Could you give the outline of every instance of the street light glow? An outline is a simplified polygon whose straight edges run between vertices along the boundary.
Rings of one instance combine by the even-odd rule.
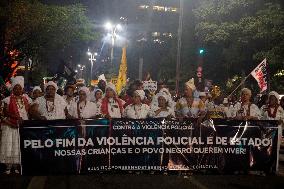
[[[105,25],[105,27],[107,30],[111,30],[112,28],[112,24],[109,22],[108,21]]]
[[[87,53],[88,56],[91,56],[92,54],[89,50]]]
[[[116,27],[118,31],[121,31],[122,30],[122,26],[119,24],[117,24]]]

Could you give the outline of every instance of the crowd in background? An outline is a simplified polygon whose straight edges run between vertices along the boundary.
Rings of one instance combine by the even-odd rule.
[[[187,118],[221,118],[245,120],[255,120],[259,119],[268,120],[278,120],[282,124],[284,117],[284,98],[280,98],[278,92],[272,91],[266,95],[262,95],[257,102],[253,101],[257,98],[252,98],[252,94],[251,90],[247,88],[243,88],[240,92],[239,98],[233,95],[226,98],[213,98],[211,93],[196,90],[193,78],[184,84],[183,95],[178,98],[172,94],[164,83],[160,82],[155,93],[143,89],[143,82],[136,80],[130,83],[126,90],[119,95],[116,92],[115,85],[104,80],[100,80],[96,87],[91,87],[71,85],[67,85],[64,90],[60,89],[55,82],[51,81],[47,82],[44,86],[35,86],[29,94],[24,91],[24,78],[20,76],[12,78],[10,87],[11,95],[1,100],[1,106],[0,110],[1,120],[0,162],[7,164],[7,169],[6,173],[10,174],[12,167],[17,173],[19,169],[19,137],[18,128],[23,120],[45,120],[68,119],[107,118],[124,118],[135,119],[158,118],[180,119]]]

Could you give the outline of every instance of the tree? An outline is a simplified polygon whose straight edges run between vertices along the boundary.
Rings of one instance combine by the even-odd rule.
[[[277,1],[251,0],[213,0],[215,1],[202,0],[199,5],[194,11],[198,23],[195,29],[198,40],[205,44],[209,50],[213,52],[207,60],[207,63],[215,66],[208,66],[208,70],[207,74],[216,73],[215,80],[221,81],[229,78],[234,75],[240,75],[243,71],[247,74],[259,63],[265,58],[267,58],[270,66],[270,72],[272,83],[272,89],[277,90],[283,90],[283,85],[276,84],[277,77],[273,76],[283,68],[284,22],[284,14],[283,9]]]
[[[65,6],[51,5],[47,5],[35,0],[14,0],[1,4],[0,11],[0,19],[4,26],[0,31],[0,36],[3,36],[3,40],[1,46],[5,46],[5,50],[1,49],[0,56],[4,57],[12,51],[15,50],[23,56],[26,60],[31,59],[33,63],[32,68],[37,70],[44,69],[50,66],[49,61],[51,57],[61,54],[73,45],[73,44],[84,43],[97,38],[97,34],[92,29],[91,24],[85,14],[85,8],[79,4]],[[9,70],[4,70],[3,65],[8,63],[7,60],[2,59],[1,64],[2,66],[0,71],[6,80],[8,79],[10,75]],[[11,60],[8,64],[11,65]]]

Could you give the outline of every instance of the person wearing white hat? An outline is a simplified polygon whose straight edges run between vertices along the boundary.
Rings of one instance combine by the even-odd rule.
[[[158,105],[158,98],[157,94],[160,93],[160,94],[162,93],[167,96],[168,100],[168,105],[173,109],[175,108],[176,104],[172,99],[172,97],[168,89],[164,87],[163,87],[161,88],[160,88],[159,92],[154,96],[150,105],[151,108],[159,106]]]
[[[268,102],[267,104],[262,106],[261,109],[261,111],[262,119],[267,120],[279,120],[283,121],[284,119],[284,112],[282,108],[279,103],[279,98],[280,98],[278,93],[274,91],[271,91],[268,96]]]
[[[36,100],[37,98],[42,96],[42,91],[40,87],[38,86],[36,86],[33,88],[32,95],[33,100]]]
[[[1,126],[2,131],[2,135],[0,143],[0,162],[7,165],[7,170],[5,171],[6,175],[11,173],[11,168],[14,167],[15,173],[19,174],[20,162],[20,145],[19,133],[18,129],[20,125],[23,120],[29,120],[28,114],[30,106],[32,101],[27,95],[23,94],[24,82],[24,78],[21,76],[17,76],[11,79],[12,83],[11,88],[12,92],[11,96],[7,97],[8,98],[3,99],[4,109],[3,107],[4,113],[4,119]]]
[[[124,117],[132,119],[144,119],[148,117],[149,115],[150,108],[147,104],[143,104],[142,101],[146,98],[145,96],[145,92],[142,90],[136,90],[133,95],[132,99],[132,103],[125,108],[124,113]]]
[[[106,89],[105,96],[102,100],[101,111],[102,115],[107,118],[121,118],[124,110],[122,106],[126,103],[124,101],[119,98],[118,97],[116,93],[116,89],[114,84],[110,83],[109,82],[106,86]]]
[[[243,88],[241,91],[241,102],[236,104],[235,105],[233,109],[232,107],[231,113],[232,117],[236,119],[247,120],[256,120],[261,118],[261,113],[258,107],[250,101],[252,94],[251,90],[247,88]]]
[[[33,119],[48,120],[65,119],[66,117],[67,109],[67,105],[66,101],[62,97],[57,94],[56,95],[57,88],[58,90],[57,84],[52,81],[49,81],[49,82],[45,84],[45,95],[36,99],[32,107],[32,111],[31,111]]]
[[[205,112],[205,106],[199,98],[198,99],[194,98],[194,96],[193,94],[196,89],[195,85],[194,84],[194,80],[193,78],[186,82],[185,85],[184,92],[184,96],[177,101],[176,107],[177,117],[187,118],[192,117],[197,117]]]
[[[169,106],[169,101],[170,97],[164,93],[158,93],[156,95],[158,99],[158,106],[152,106],[150,110],[150,117],[157,118],[171,118],[175,117],[175,114],[174,109]]]
[[[96,114],[97,116],[101,116],[101,108],[103,95],[103,91],[100,89],[98,88],[94,90],[95,91],[90,94],[92,94],[91,101],[92,103],[93,101],[96,105]]]
[[[88,100],[88,96],[90,93],[89,89],[86,87],[82,87],[78,90],[79,98],[78,102],[74,102],[72,103],[70,109],[70,113],[68,110],[68,118],[75,119],[82,119],[95,118],[97,110],[96,109],[96,104]]]

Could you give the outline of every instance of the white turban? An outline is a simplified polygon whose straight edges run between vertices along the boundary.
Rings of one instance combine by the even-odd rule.
[[[206,93],[204,92],[199,92],[199,97],[206,97]]]
[[[80,88],[78,92],[82,91],[85,92],[88,97],[90,93],[90,90],[86,87],[84,86]]]
[[[142,90],[136,90],[135,93],[139,95],[139,96],[142,101],[145,97],[145,92]]]
[[[102,93],[103,95],[103,91],[100,89],[98,88],[94,90],[94,94],[96,94],[98,91]]]
[[[39,86],[35,86],[33,89],[33,93],[35,90],[40,90],[38,91],[42,92],[41,88]]]
[[[171,96],[171,95],[168,89],[166,88],[162,88],[159,92],[159,93],[163,93],[169,96]]]
[[[250,95],[251,97],[252,93],[251,90],[247,88],[243,88],[241,91],[241,94],[246,93]]]
[[[53,86],[57,92],[58,88],[58,87],[56,83],[52,81],[48,81],[50,82],[46,83],[44,87],[44,88],[46,92],[46,88],[49,86]]]
[[[279,98],[280,98],[279,94],[275,91],[271,91],[268,96],[270,97],[271,96],[275,96],[279,103]]]
[[[11,82],[12,82],[11,87],[12,91],[13,89],[16,85],[20,85],[23,89],[24,87],[24,77],[22,76],[18,76],[11,78]]]
[[[228,98],[224,98],[223,100],[223,104],[227,104],[228,102]]]
[[[185,83],[185,86],[188,88],[192,89],[194,91],[196,88],[194,82],[194,78],[191,79]]]
[[[106,85],[106,89],[104,90],[111,89],[112,89],[116,95],[116,88],[114,84],[110,82]]]
[[[163,97],[166,101],[167,103],[169,100],[169,96],[164,93],[158,93],[156,94],[157,98],[157,101],[159,97]]]

